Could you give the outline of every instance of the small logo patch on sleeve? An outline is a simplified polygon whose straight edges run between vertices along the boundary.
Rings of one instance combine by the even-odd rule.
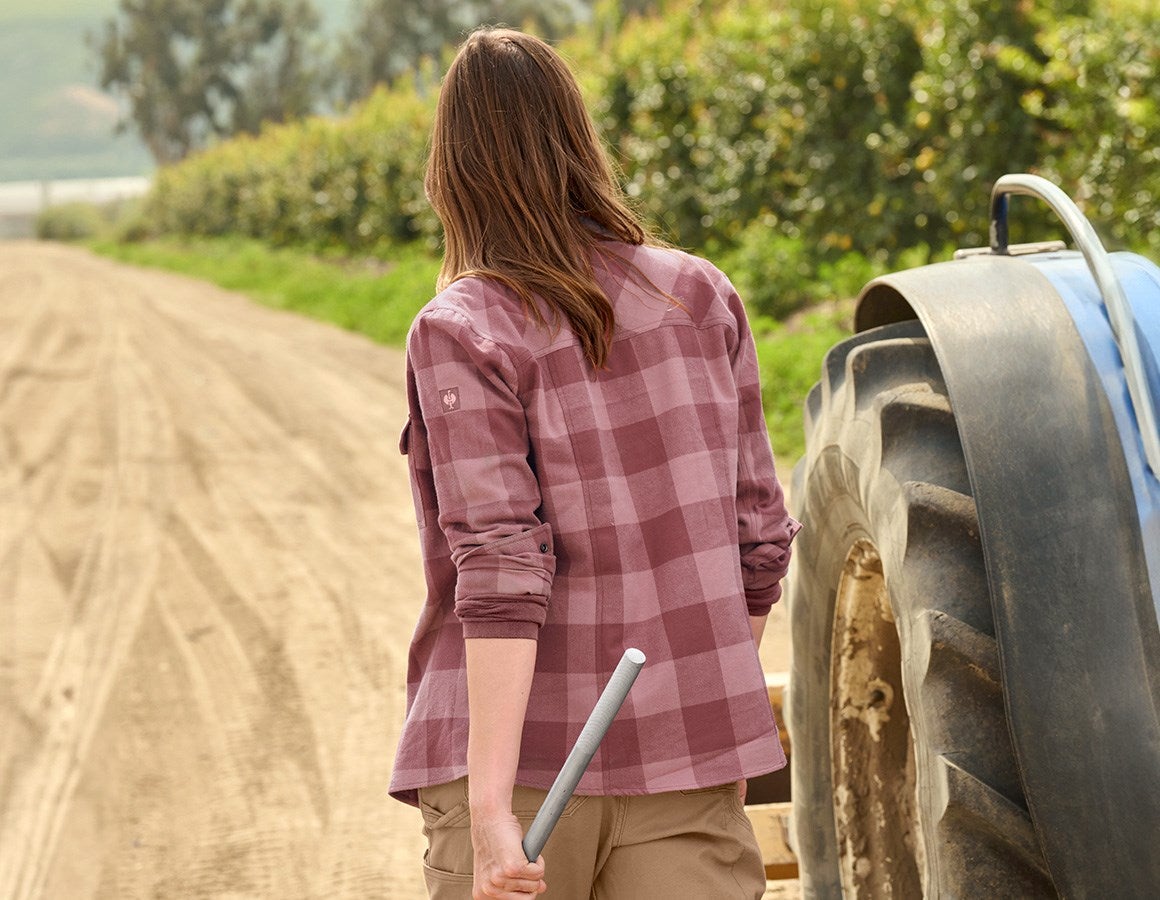
[[[444,412],[448,412],[456,410],[460,408],[460,399],[458,386],[440,390],[440,395],[441,405]]]

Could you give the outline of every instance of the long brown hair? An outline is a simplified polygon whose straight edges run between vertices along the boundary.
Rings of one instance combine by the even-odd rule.
[[[445,254],[438,281],[440,289],[461,278],[479,275],[509,286],[537,322],[547,324],[534,298],[539,297],[556,316],[565,316],[593,368],[604,368],[615,328],[613,306],[594,278],[591,253],[602,239],[591,223],[614,239],[633,245],[660,244],[629,209],[571,71],[561,57],[544,41],[519,31],[488,27],[472,33],[461,46],[444,79],[438,103],[425,182],[427,196],[444,226]],[[609,251],[632,274],[643,277],[628,261]]]

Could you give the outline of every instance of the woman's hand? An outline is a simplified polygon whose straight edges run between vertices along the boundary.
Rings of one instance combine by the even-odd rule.
[[[474,868],[473,900],[532,900],[547,889],[543,877],[545,870],[542,856],[534,863],[528,862],[522,848],[523,831],[518,819],[510,813],[478,816],[473,811],[471,828],[474,853]]]

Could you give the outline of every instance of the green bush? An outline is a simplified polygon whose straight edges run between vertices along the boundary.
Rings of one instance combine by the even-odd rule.
[[[73,202],[46,207],[37,217],[35,224],[35,233],[38,238],[46,240],[77,241],[93,238],[104,232],[108,226],[107,220],[100,209],[92,203]]]
[[[158,173],[148,209],[162,232],[208,236],[235,234],[263,238],[276,245],[335,246],[372,253],[384,246],[425,238],[432,242],[437,234],[437,221],[423,198],[422,174],[434,97],[420,95],[411,84],[380,89],[342,120],[314,117],[293,123],[268,126],[257,136],[244,136],[223,142]]]
[[[147,198],[137,196],[115,200],[106,207],[109,223],[108,236],[113,240],[124,243],[138,243],[155,236],[156,229],[147,209]]]
[[[819,253],[894,242],[891,229],[863,226],[853,235],[851,215],[867,220],[877,189],[888,189],[896,178],[879,160],[879,144],[869,136],[905,116],[909,82],[920,58],[910,27],[903,18],[879,16],[876,5],[861,13],[857,2],[836,11],[831,5],[803,3],[771,7],[769,3],[746,0],[717,9],[694,3],[686,15],[631,19],[603,54],[608,60],[586,79],[594,114],[624,168],[627,188],[645,213],[681,243],[693,246],[736,240],[748,222],[761,218],[786,237],[803,237]]]
[[[1035,60],[1047,57],[1036,41],[1041,26],[1031,6],[1016,0],[931,0],[895,4],[886,17],[876,2],[766,4],[749,0],[712,11],[696,4],[696,31],[680,16],[632,20],[612,46],[604,80],[589,78],[595,110],[611,144],[618,150],[629,189],[652,218],[663,223],[677,241],[695,246],[738,240],[748,223],[762,218],[775,233],[807,240],[812,265],[850,249],[884,260],[913,245],[979,244],[986,240],[989,184],[1004,172],[1034,170],[1040,162],[1042,127],[1020,102],[1027,85],[1025,74],[1002,64],[1009,50]]]
[[[776,233],[771,224],[758,220],[746,227],[740,236],[735,248],[720,258],[720,265],[731,277],[738,291],[752,312],[774,319],[781,319],[818,297],[813,258],[801,238],[792,238]]]
[[[722,269],[729,274],[748,307],[756,315],[779,321],[803,307],[823,300],[852,298],[857,295],[866,282],[886,271],[885,263],[852,251],[819,261],[816,252],[799,237],[788,237],[777,232],[770,222],[759,220],[749,224],[740,235],[735,248],[716,257]]]

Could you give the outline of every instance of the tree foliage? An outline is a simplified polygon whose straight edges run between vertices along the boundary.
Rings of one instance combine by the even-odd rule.
[[[368,95],[376,84],[390,84],[404,74],[416,72],[424,58],[438,59],[477,26],[492,24],[505,24],[517,27],[528,27],[545,38],[555,38],[568,31],[585,12],[585,6],[577,0],[359,0],[354,10],[354,28],[343,38],[339,61],[340,76],[347,100],[359,99]]]
[[[130,120],[158,163],[175,162],[213,138],[256,131],[262,121],[281,121],[311,113],[318,97],[320,78],[314,41],[319,18],[308,0],[121,0],[118,16],[105,22],[102,35],[89,37],[98,54],[100,86],[128,97]]]
[[[1002,65],[1022,76],[1026,86],[1020,95],[1021,106],[1040,128],[1040,173],[1066,186],[1090,215],[1101,223],[1101,231],[1118,245],[1143,247],[1153,253],[1160,252],[1160,77],[1160,10],[1149,15],[1125,17],[1098,5],[1089,16],[1062,17],[1038,35],[1039,57],[1011,52],[1001,58]]]

